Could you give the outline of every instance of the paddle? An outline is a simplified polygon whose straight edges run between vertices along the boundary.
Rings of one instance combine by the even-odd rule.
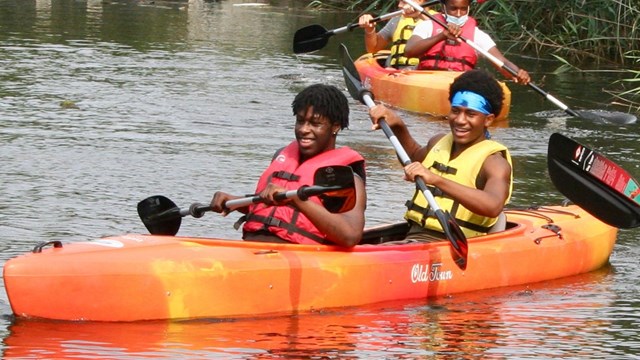
[[[347,25],[333,30],[326,30],[323,26],[315,24],[304,27],[296,31],[293,42],[293,50],[295,54],[311,52],[314,51],[319,50],[326,46],[328,40],[331,36],[353,30],[355,28],[359,27],[359,23],[351,23]],[[401,15],[404,12],[401,10],[400,10],[373,18],[371,22],[385,21],[394,17]],[[421,5],[424,6],[430,6],[440,3],[440,0],[431,0]]]
[[[318,169],[314,175],[314,186],[303,186],[296,190],[291,190],[276,194],[275,199],[279,201],[296,197],[305,200],[312,196],[319,196],[322,203],[327,210],[333,213],[339,213],[349,211],[355,206],[356,194],[353,171],[349,166],[326,166]],[[211,211],[210,205],[194,203],[187,209],[181,209],[171,200],[161,195],[146,198],[138,203],[137,208],[140,219],[151,234],[156,235],[176,235],[181,225],[181,218],[190,214],[193,218],[201,218],[205,212]],[[227,201],[224,205],[231,210],[247,206],[254,203],[264,202],[264,199],[256,195]]]
[[[612,161],[581,144],[558,133],[553,133],[549,139],[548,152],[548,171],[553,184],[567,198],[607,224],[620,228],[631,228],[640,226],[640,185],[634,178],[623,169]]]
[[[445,236],[449,240],[454,251],[454,259],[456,263],[462,270],[466,269],[468,250],[467,240],[459,226],[447,211],[443,211],[438,205],[422,178],[418,177],[415,179],[417,185],[425,197],[443,229]],[[375,106],[371,92],[363,88],[359,76],[352,59],[345,45],[341,43],[341,55],[342,69],[346,85],[351,96],[356,100],[360,101],[370,108]],[[381,127],[383,131],[392,144],[403,165],[409,165],[411,162],[410,158],[385,120],[381,119],[378,123]]]
[[[619,124],[628,124],[635,123],[637,119],[635,116],[620,112],[610,112],[598,111],[599,115],[593,112],[584,111],[575,111],[570,108],[559,100],[530,81],[528,85],[533,89],[566,113],[572,116],[597,121],[607,121]],[[457,36],[463,41],[485,57],[497,66],[503,69],[515,77],[518,73],[502,61],[480,47],[472,41],[462,36]],[[445,28],[447,28],[446,24],[425,10],[423,7],[411,0],[406,0],[405,2],[421,13],[427,16],[433,21]]]

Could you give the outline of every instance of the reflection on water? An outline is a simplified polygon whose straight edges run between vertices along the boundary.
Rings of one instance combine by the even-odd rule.
[[[358,14],[311,11],[294,0],[145,1],[123,0],[0,1],[0,137],[3,161],[0,170],[0,228],[2,261],[30,250],[39,241],[60,240],[71,241],[146,230],[136,215],[135,204],[150,195],[163,194],[181,206],[208,201],[216,189],[241,194],[252,192],[259,170],[265,167],[275,150],[293,139],[293,117],[289,106],[296,93],[311,83],[324,82],[345,88],[338,63],[337,44],[345,42],[354,56],[363,51],[362,34],[356,31],[333,37],[322,51],[295,57],[291,48],[294,31],[313,22],[334,29],[352,21]],[[611,260],[613,267],[596,273],[527,287],[483,292],[426,302],[391,304],[301,316],[222,322],[114,324],[91,324],[12,321],[4,289],[0,292],[0,332],[4,337],[4,358],[152,358],[208,358],[217,355],[233,358],[317,357],[363,358],[496,357],[500,358],[549,357],[601,358],[605,356],[638,353],[638,266],[637,230],[622,231]],[[599,124],[561,115],[540,117],[539,112],[558,110],[525,87],[511,86],[514,97],[510,120],[491,129],[494,138],[511,147],[515,166],[514,206],[559,203],[562,199],[546,176],[546,138],[559,131],[604,153],[633,174],[640,174],[638,125]],[[350,129],[341,133],[338,141],[363,153],[369,162],[367,225],[375,225],[401,219],[404,200],[412,194],[412,186],[405,182],[391,145],[381,132],[371,133],[365,106],[351,102]],[[613,80],[605,75],[552,74],[544,63],[508,54],[517,63],[522,63],[544,86],[573,107],[606,108],[600,89]],[[232,226],[237,217],[208,214],[201,219],[184,218],[180,235],[238,237]],[[449,129],[445,122],[405,112],[404,117],[418,140]],[[65,100],[78,108],[60,106]]]

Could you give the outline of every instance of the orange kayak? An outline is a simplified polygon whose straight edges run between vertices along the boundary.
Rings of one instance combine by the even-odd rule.
[[[40,318],[66,320],[127,321],[166,319],[229,318],[310,312],[331,308],[358,306],[394,300],[430,298],[477,290],[539,282],[592,271],[606,265],[616,240],[617,228],[606,225],[575,205],[506,211],[509,226],[506,231],[468,239],[469,248],[467,270],[461,270],[453,261],[451,247],[447,241],[432,243],[409,243],[394,240],[400,230],[407,230],[403,223],[367,229],[363,244],[350,249],[327,246],[259,243],[234,240],[129,234],[84,242],[39,244],[33,252],[10,259],[4,266],[4,282],[13,313],[20,318]]]
[[[399,70],[383,67],[388,55],[388,50],[374,54],[368,53],[358,58],[354,63],[364,86],[374,94],[377,99],[388,105],[412,112],[436,115],[447,115],[450,109],[449,94],[449,88],[454,79],[462,73],[452,71],[408,70]],[[502,110],[497,120],[507,120],[511,102],[511,90],[501,81],[505,97]]]

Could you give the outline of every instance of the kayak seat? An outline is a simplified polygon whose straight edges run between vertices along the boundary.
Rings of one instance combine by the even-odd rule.
[[[365,244],[376,245],[392,241],[401,240],[405,239],[406,236],[410,227],[409,222],[401,222],[392,224],[377,226],[370,228],[364,230],[363,237],[359,244]]]
[[[405,239],[410,228],[410,225],[407,221],[398,223],[383,225],[365,229],[359,245],[363,245],[367,244],[372,245],[376,245],[403,240]],[[516,226],[517,224],[507,222],[507,218],[505,213],[501,212],[496,223],[490,229],[487,233],[494,233],[504,231],[508,228]]]
[[[507,220],[505,212],[501,212],[496,223],[489,229],[488,233],[494,233],[498,232],[505,231],[507,227]]]

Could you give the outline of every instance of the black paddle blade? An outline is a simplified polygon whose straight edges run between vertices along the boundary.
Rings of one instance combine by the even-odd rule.
[[[345,45],[342,43],[340,47],[341,53],[342,70],[345,82],[349,93],[353,99],[357,100],[366,105],[369,105],[364,98],[367,94],[372,102],[375,96],[367,89],[363,87],[359,74],[349,53]]]
[[[315,24],[307,26],[296,31],[293,42],[293,50],[295,54],[311,52],[321,49],[327,44],[329,37],[334,34],[328,31],[320,25]]]
[[[570,200],[588,212],[608,225],[620,228],[632,228],[640,226],[640,192],[638,184],[626,171],[610,160],[588,148],[558,133],[554,133],[550,136],[548,151],[548,171],[553,184],[558,190]]]
[[[362,101],[361,92],[363,89],[359,75],[352,59],[348,51],[348,50],[344,44],[340,44],[340,56],[343,74],[346,85],[349,93],[354,100]]]
[[[181,218],[180,209],[169,199],[160,195],[149,197],[139,202],[137,206],[137,210],[140,218],[150,234],[157,235],[168,235],[172,236],[177,234],[181,224]]]
[[[323,167],[317,170],[314,176],[314,186],[333,187],[337,189],[323,193],[319,197],[325,208],[332,213],[340,213],[350,211],[355,206],[356,200],[356,194],[354,178],[354,174],[352,168],[348,166],[331,166],[327,167]]]
[[[445,235],[450,242],[452,251],[452,256],[455,263],[461,270],[465,270],[467,265],[468,247],[468,243],[466,237],[458,225],[448,212],[446,212],[440,209],[434,212],[440,224],[443,225],[443,230]]]

